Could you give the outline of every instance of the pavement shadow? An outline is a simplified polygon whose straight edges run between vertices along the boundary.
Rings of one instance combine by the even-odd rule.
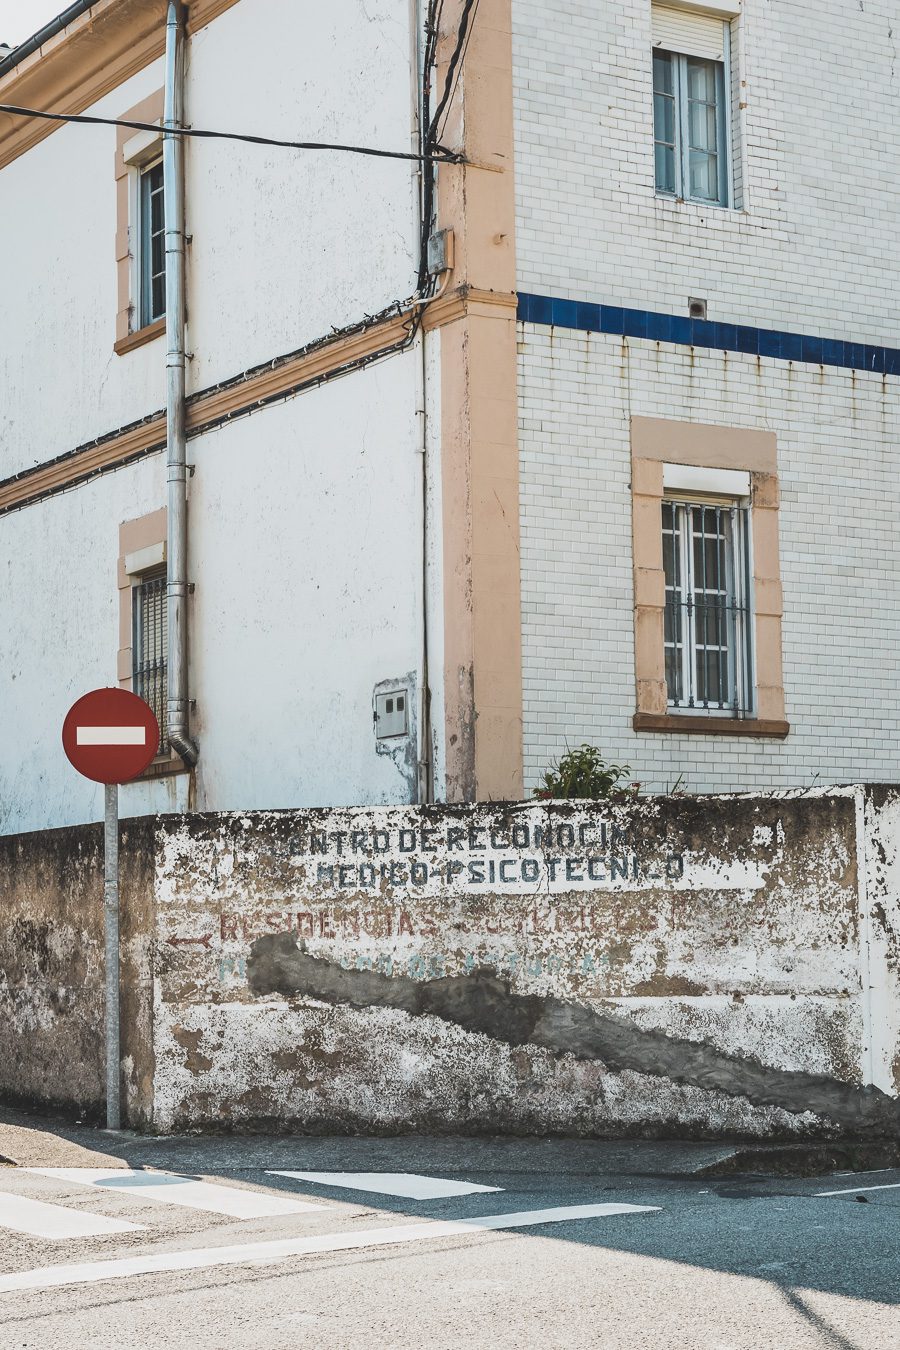
[[[833,1350],[863,1350],[829,1327],[803,1296],[808,1290],[893,1306],[900,1305],[900,1206],[875,1198],[865,1205],[848,1198],[817,1199],[815,1191],[829,1188],[820,1180],[746,1174],[717,1179],[697,1174],[734,1150],[732,1145],[645,1141],[495,1139],[407,1136],[378,1138],[299,1136],[171,1136],[162,1138],[108,1133],[0,1108],[0,1153],[8,1152],[10,1133],[29,1153],[14,1160],[25,1165],[153,1168],[281,1192],[297,1198],[356,1205],[393,1223],[397,1218],[476,1221],[483,1216],[607,1202],[659,1207],[654,1211],[504,1230],[507,1236],[539,1233],[543,1239],[620,1252],[763,1281],[776,1288]],[[272,1175],[269,1168],[314,1172],[406,1172],[503,1188],[426,1201]]]

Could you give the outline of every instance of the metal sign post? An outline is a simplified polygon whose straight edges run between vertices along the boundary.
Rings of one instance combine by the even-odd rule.
[[[108,1130],[119,1130],[121,1126],[120,1085],[120,956],[119,921],[118,812],[118,784],[105,784],[104,873],[105,956],[106,1083],[107,1125]]]
[[[118,785],[140,776],[153,760],[159,745],[159,728],[154,712],[147,703],[129,691],[110,688],[93,691],[77,701],[67,714],[63,728],[63,748],[70,762],[85,777],[105,785],[104,846],[105,1020],[107,1129],[121,1129],[120,972],[118,807]]]

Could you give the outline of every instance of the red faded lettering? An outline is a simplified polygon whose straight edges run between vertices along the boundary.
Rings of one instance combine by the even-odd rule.
[[[409,935],[414,935],[414,928],[410,917],[406,910],[402,910],[399,915],[398,930],[398,934],[402,936],[405,933]]]
[[[220,917],[220,936],[223,941],[237,939],[238,914],[222,914]]]

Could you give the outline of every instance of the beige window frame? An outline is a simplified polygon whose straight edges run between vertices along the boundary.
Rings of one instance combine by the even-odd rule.
[[[134,588],[166,563],[167,511],[163,509],[120,524],[117,575],[119,602],[119,647],[117,657],[117,676],[119,687],[133,690],[133,634]],[[142,777],[153,778],[186,771],[183,761],[174,751],[169,749],[157,756]]]
[[[139,182],[141,171],[160,159],[162,148],[162,121],[164,110],[164,90],[159,90],[122,114],[122,120],[159,124],[160,132],[136,131],[128,127],[118,127],[115,164],[117,221],[116,237],[117,305],[115,353],[120,356],[165,334],[165,316],[142,327],[140,323],[140,265],[138,236],[140,212]]]
[[[790,731],[786,719],[782,666],[782,628],[783,606],[779,559],[777,445],[775,433],[633,416],[631,426],[636,709],[632,724],[636,731],[782,737]],[[662,550],[662,508],[665,465],[749,473],[752,571],[752,647],[755,663],[752,717],[689,715],[669,710],[665,673],[664,636],[665,584]]]

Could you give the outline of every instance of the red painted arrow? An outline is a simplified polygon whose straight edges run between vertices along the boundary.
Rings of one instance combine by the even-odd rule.
[[[209,950],[212,939],[212,934],[202,937],[171,937],[167,940],[169,944],[174,946],[199,943]]]

